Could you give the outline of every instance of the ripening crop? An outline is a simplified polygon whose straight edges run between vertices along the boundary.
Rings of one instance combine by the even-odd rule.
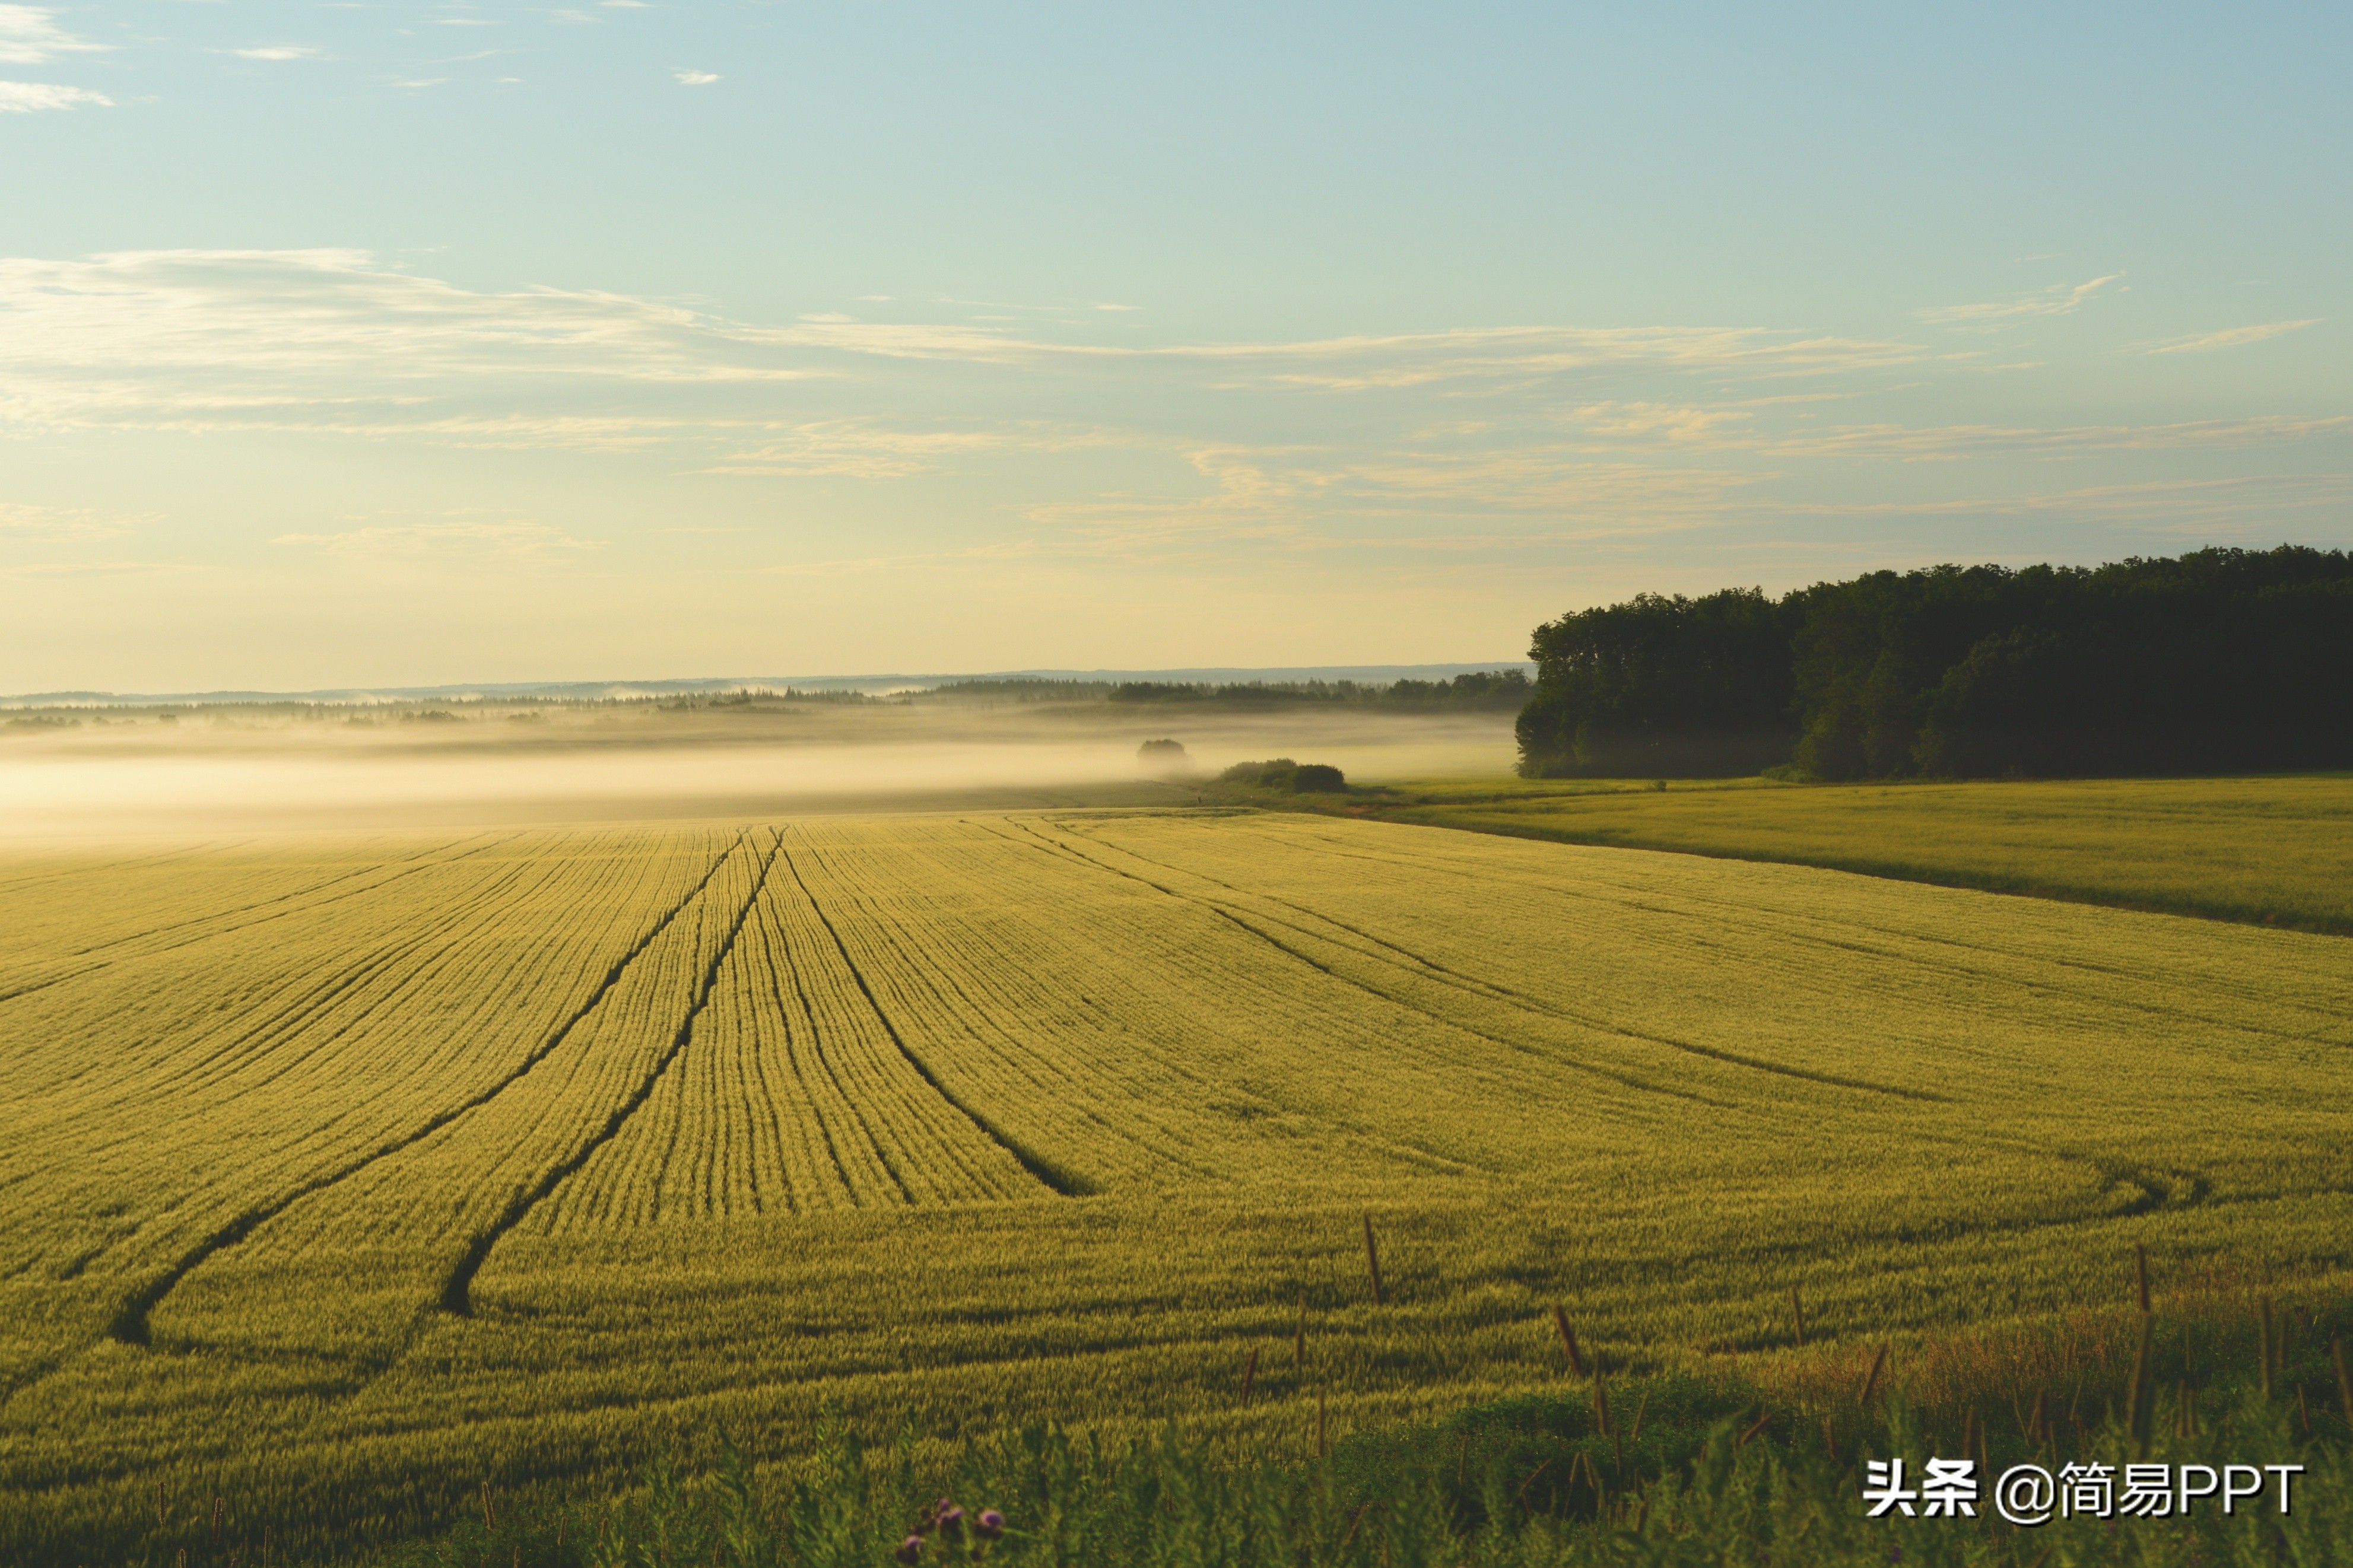
[[[1562,1375],[1554,1303],[1610,1366],[1793,1352],[1792,1292],[1803,1299],[1810,1354],[1958,1324],[1997,1324],[2113,1296],[2135,1241],[2172,1273],[2341,1268],[2353,1205],[2353,966],[2343,940],[1922,886],[1817,870],[1250,811],[1071,811],[801,819],[16,858],[0,879],[0,1561],[75,1560],[185,1496],[321,1548],[448,1516],[485,1484],[596,1490],[658,1446],[794,1453],[823,1406],[921,1445],[1034,1417],[1131,1433],[1178,1414],[1260,1455],[1303,1452],[1315,1435],[1548,1384]]]

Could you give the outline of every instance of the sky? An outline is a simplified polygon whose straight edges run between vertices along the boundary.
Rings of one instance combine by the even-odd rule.
[[[2343,6],[1039,5],[611,0],[561,5],[153,1],[0,6],[0,690],[176,690],[860,672],[1433,662],[1521,658],[1538,621],[1634,594],[1803,583],[1944,561],[2091,563],[2214,545],[2353,544],[2352,11]]]

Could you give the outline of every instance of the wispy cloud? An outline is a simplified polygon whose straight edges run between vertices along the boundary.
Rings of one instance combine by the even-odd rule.
[[[1689,406],[1645,402],[1604,402],[1576,408],[1570,417],[1591,437],[1622,442],[1658,441],[1707,447],[1724,445],[1728,432],[1746,431],[1754,416],[1743,408]]]
[[[983,428],[907,429],[870,420],[823,420],[797,426],[731,453],[723,460],[701,471],[713,474],[893,479],[940,468],[956,458],[991,452],[1058,452],[1108,444],[1114,439],[1103,431],[1034,421],[1013,422]]]
[[[1475,537],[1488,546],[1538,536],[1552,541],[1662,532],[1727,521],[1759,475],[1598,461],[1562,447],[1489,445],[1449,451],[1409,450],[1380,454],[1276,447],[1203,447],[1183,454],[1186,464],[1209,486],[1190,495],[1115,496],[1033,507],[1023,513],[1029,521],[1066,534],[1089,553],[1135,560],[1182,560],[1240,542],[1290,551],[1317,551],[1335,546],[1409,548],[1414,541]],[[1462,532],[1460,525],[1480,520],[1519,524],[1513,533]],[[1378,536],[1347,531],[1378,524]],[[1441,533],[1394,531],[1398,524]]]
[[[1752,372],[1770,375],[1817,374],[1908,364],[1932,356],[1914,345],[1882,341],[1805,336],[1763,329],[1655,327],[1616,329],[1513,327],[1384,337],[1349,337],[1306,342],[1189,346],[1138,351],[1180,358],[1229,361],[1282,384],[1334,391],[1398,391],[1448,383],[1514,385],[1605,366]]]
[[[34,423],[149,423],[170,420],[343,427],[356,422],[460,433],[433,404],[501,380],[550,384],[563,378],[713,386],[848,374],[860,362],[949,362],[1041,374],[1058,365],[1216,396],[1244,389],[1496,396],[1617,374],[1825,375],[1913,363],[1920,352],[1902,344],[1805,336],[1757,329],[1500,329],[1300,342],[1145,346],[1072,341],[972,324],[861,321],[832,313],[778,327],[736,322],[665,303],[603,292],[539,289],[485,294],[387,267],[361,252],[168,251],[121,253],[78,261],[0,260],[0,418]],[[820,450],[793,448],[747,458],[793,472],[829,461]],[[508,432],[522,438],[542,416],[569,419],[581,411],[542,406]],[[570,423],[558,431],[568,443],[585,427]]]
[[[2322,319],[2313,318],[2246,326],[2167,341],[2147,347],[2145,352],[2151,354],[2210,352],[2262,342],[2318,324]]]
[[[712,84],[722,79],[717,74],[700,70],[681,68],[673,73],[676,80],[681,85],[699,86]]]
[[[1753,503],[1759,514],[1790,518],[1891,519],[2045,518],[2154,529],[2169,533],[2221,533],[2234,537],[2256,535],[2277,527],[2283,515],[2316,511],[2340,511],[2353,501],[2353,472],[2306,474],[2255,474],[2205,480],[2164,479],[2001,495],[1982,494],[1930,500],[1782,501]]]
[[[77,87],[45,83],[31,83],[0,80],[0,112],[32,112],[46,110],[68,110],[82,106],[112,107],[112,100],[102,93]]]
[[[0,565],[0,576],[16,578],[93,575],[174,575],[204,572],[210,569],[202,563],[169,562],[113,560],[90,560],[82,561],[58,561]]]
[[[59,54],[102,51],[110,47],[65,33],[56,26],[54,9],[0,3],[0,64],[44,64]]]
[[[542,556],[596,550],[599,542],[577,539],[549,524],[533,521],[454,521],[431,522],[369,525],[331,532],[294,532],[278,536],[273,542],[282,545],[317,547],[353,555],[417,555],[455,552],[518,556]]]
[[[1788,435],[1757,444],[1755,449],[1775,456],[1890,457],[1912,460],[1948,460],[1969,457],[2030,455],[2062,457],[2127,452],[2169,452],[2200,448],[2243,448],[2353,434],[2353,416],[2261,416],[2137,426],[2063,426],[2047,427],[1961,425],[1909,427],[1892,425],[1854,425]]]
[[[37,542],[97,540],[124,536],[133,531],[131,520],[105,516],[81,509],[68,509],[0,501],[0,539]]]
[[[908,506],[941,493],[1059,557],[1198,564],[1230,549],[1300,553],[1338,549],[1498,552],[1740,524],[1811,493],[1902,503],[1948,497],[1964,471],[1974,488],[2074,493],[2038,474],[2066,461],[2107,482],[2198,462],[2200,479],[2341,454],[2353,417],[2326,412],[2140,424],[1952,418],[1953,408],[1984,407],[1983,359],[1894,341],[1745,326],[1524,326],[1271,342],[1138,342],[1134,323],[1082,311],[999,325],[914,319],[937,302],[860,301],[890,321],[826,311],[776,324],[733,320],[679,303],[578,289],[470,289],[352,251],[122,253],[71,261],[0,260],[0,431],[142,430],[403,442],[478,449],[573,452],[760,485],[901,485]],[[285,548],[375,557],[476,554],[560,559],[595,547],[553,524],[503,517],[364,518],[281,535]],[[862,571],[900,558],[880,552],[806,571]]]
[[[1894,458],[1905,461],[1939,461],[2019,455],[2065,458],[2104,453],[2254,447],[2353,433],[2353,417],[2270,416],[2149,425],[2054,426],[1843,424],[1768,429],[1755,425],[1746,407],[1604,403],[1572,409],[1565,417],[1582,447],[1754,454],[1769,458]]]
[[[319,58],[324,51],[316,46],[301,45],[271,45],[228,50],[235,57],[252,60],[276,62],[293,61]]]
[[[926,566],[940,566],[980,561],[1000,561],[1032,558],[1042,552],[1034,541],[1008,541],[955,550],[914,552],[777,564],[762,569],[767,574],[790,577],[834,578]]]
[[[432,399],[436,384],[490,376],[686,382],[771,380],[799,375],[688,310],[619,296],[547,289],[484,295],[381,267],[357,252],[165,252],[120,253],[79,262],[0,261],[0,417],[145,421],[160,414],[276,421],[306,403],[326,418],[356,416],[358,403],[415,407]]]
[[[2077,285],[2057,285],[2016,300],[1935,308],[1918,312],[1923,320],[1944,324],[2001,324],[2023,319],[2073,314],[2124,277],[2123,273],[2105,275]]]

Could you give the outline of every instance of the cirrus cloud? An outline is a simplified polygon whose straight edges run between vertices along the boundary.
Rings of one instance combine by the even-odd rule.
[[[273,542],[282,545],[317,547],[345,554],[376,556],[456,552],[512,556],[536,556],[596,550],[600,543],[572,537],[554,526],[532,521],[461,521],[368,525],[330,532],[292,532],[277,536]]]
[[[2148,347],[2145,352],[2151,354],[2210,352],[2257,342],[2317,325],[2322,319],[2313,318],[2246,326],[2169,340]]]
[[[57,26],[53,9],[12,4],[0,4],[0,64],[42,64],[61,53],[100,52],[111,47],[65,33]]]
[[[2000,325],[2025,319],[2073,314],[2124,277],[2121,272],[2095,278],[2079,285],[2054,285],[2038,293],[2020,300],[1936,308],[1918,312],[1923,320],[1936,323],[1966,325]]]
[[[47,110],[69,110],[82,106],[112,107],[112,100],[102,93],[73,86],[0,80],[0,112],[32,112]]]

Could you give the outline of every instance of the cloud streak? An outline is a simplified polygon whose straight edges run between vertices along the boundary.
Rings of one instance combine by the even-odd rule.
[[[1923,352],[1906,344],[1738,328],[1582,329],[1542,326],[1306,341],[1132,346],[974,323],[862,321],[834,312],[784,325],[744,324],[669,303],[604,292],[544,289],[480,293],[383,265],[362,252],[154,250],[74,260],[0,259],[0,418],[22,424],[355,428],[482,438],[495,432],[439,405],[503,382],[558,403],[586,382],[731,392],[814,378],[873,379],[902,361],[996,368],[1032,376],[1112,376],[1127,385],[1182,386],[1207,397],[1237,388],[1388,397],[1438,394],[1504,397],[1620,374],[1820,377],[1914,364]],[[547,408],[505,418],[509,437],[527,440],[535,425],[568,445],[585,429],[578,410]],[[788,448],[739,453],[744,465],[796,473],[827,465]],[[608,416],[598,439],[626,441],[631,416]],[[679,428],[652,419],[642,433]]]
[[[342,554],[364,556],[417,556],[455,553],[513,556],[546,556],[587,552],[602,548],[598,542],[575,538],[551,525],[529,521],[456,521],[436,522],[368,525],[332,532],[291,532],[278,536],[272,542],[286,546],[322,548]]]
[[[54,9],[0,3],[0,64],[46,64],[59,54],[105,51],[109,47],[68,34],[56,26]]]
[[[2148,347],[2145,352],[2151,354],[2211,352],[2258,342],[2317,325],[2321,319],[2314,318],[2239,327],[2208,333],[2170,340]]]
[[[123,536],[132,531],[132,523],[126,519],[103,517],[88,510],[0,501],[0,540],[42,542],[105,539]]]
[[[69,110],[79,107],[112,107],[112,100],[102,93],[77,87],[43,83],[32,83],[0,80],[0,113],[34,112],[47,110]]]
[[[2055,285],[2036,295],[2017,300],[1935,308],[1920,312],[1922,319],[1935,323],[1973,325],[2005,324],[2024,319],[2072,315],[2125,276],[2120,272],[2096,278],[2076,286]]]

